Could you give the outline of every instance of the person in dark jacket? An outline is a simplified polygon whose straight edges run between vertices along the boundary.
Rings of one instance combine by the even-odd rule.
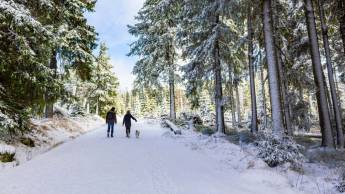
[[[137,119],[132,116],[129,110],[128,110],[126,114],[123,119],[123,125],[125,125],[126,129],[126,137],[129,138],[130,136],[131,123],[131,119],[135,120],[137,123]]]
[[[113,106],[110,111],[107,113],[106,118],[106,123],[108,124],[107,137],[109,137],[109,133],[113,139],[114,125],[115,124],[117,123],[117,119],[115,109]]]

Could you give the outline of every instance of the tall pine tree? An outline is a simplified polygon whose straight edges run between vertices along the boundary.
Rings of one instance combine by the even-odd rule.
[[[176,25],[174,22],[175,13],[174,9],[165,10],[164,12],[160,12],[159,6],[162,0],[147,0],[135,19],[139,22],[133,26],[128,26],[130,33],[138,38],[138,40],[132,43],[129,55],[136,55],[140,57],[134,68],[133,73],[138,76],[136,82],[147,87],[152,87],[161,88],[161,81],[165,81],[169,84],[170,107],[170,118],[175,121],[176,117],[175,92],[175,86],[176,58],[177,56],[175,44],[175,33]]]

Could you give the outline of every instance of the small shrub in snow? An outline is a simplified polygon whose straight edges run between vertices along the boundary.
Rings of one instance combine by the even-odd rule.
[[[9,117],[5,114],[4,115],[1,111],[0,113],[0,124],[1,128],[12,128],[16,127],[17,124]]]
[[[187,123],[185,120],[178,119],[177,118],[174,122],[175,125],[181,127],[183,127],[188,124]]]
[[[35,142],[30,138],[23,138],[19,141],[21,141],[21,143],[29,147],[35,147]]]
[[[196,125],[194,126],[196,130],[196,131],[200,132],[205,135],[213,135],[215,132],[215,130],[210,127],[202,125]]]
[[[17,107],[14,108],[4,104],[4,102],[0,100],[0,139],[6,141],[7,141],[11,140],[13,136],[19,133],[21,133],[28,129],[28,111]]]
[[[337,186],[336,185],[337,190],[341,193],[345,193],[345,170],[344,170],[340,178],[340,180]]]
[[[161,127],[165,128],[169,128],[169,125],[164,121],[166,120],[161,120],[160,124],[161,126]]]
[[[69,116],[69,115],[68,111],[61,107],[55,106],[54,107],[54,114],[55,116],[64,118]]]
[[[169,119],[169,115],[165,114],[161,114],[163,115],[160,115],[160,119],[163,120]]]
[[[0,161],[5,163],[6,162],[10,162],[14,161],[15,157],[14,159],[15,153],[15,148],[13,146],[5,145],[0,145]]]
[[[192,115],[190,113],[182,112],[181,112],[179,116],[179,119],[187,121],[187,120],[191,120],[192,119]]]
[[[15,160],[14,156],[16,155],[13,153],[2,153],[4,154],[0,154],[0,161],[4,163],[13,162]]]
[[[200,116],[197,115],[193,117],[193,124],[202,125],[203,123],[202,118],[201,120]]]
[[[287,163],[291,163],[294,168],[300,165],[303,159],[303,155],[301,153],[302,146],[295,143],[290,137],[286,137],[280,138],[272,134],[266,133],[260,133],[257,135],[257,139],[254,143],[258,149],[258,157],[262,158],[270,167],[275,167]]]
[[[69,114],[73,117],[81,116],[85,116],[86,114],[84,108],[76,104],[75,104],[70,107],[71,114]]]

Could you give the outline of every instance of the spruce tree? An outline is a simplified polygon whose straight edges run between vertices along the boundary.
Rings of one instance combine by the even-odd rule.
[[[94,59],[92,53],[93,49],[95,48],[96,34],[94,27],[88,25],[84,13],[87,11],[92,11],[95,4],[95,1],[70,0],[68,1],[54,1],[54,10],[49,18],[50,19],[42,19],[44,23],[48,23],[53,27],[53,31],[56,41],[51,50],[49,67],[54,73],[54,79],[57,79],[56,73],[59,65],[64,69],[74,69],[77,75],[81,77],[83,81],[91,78],[91,67]],[[51,90],[47,90],[45,94],[46,108],[46,117],[52,117],[53,111],[53,105],[59,96],[51,92]],[[66,64],[57,64],[57,56],[68,61]]]
[[[91,83],[93,83],[93,87],[89,93],[89,97],[92,102],[95,109],[96,114],[105,115],[110,108],[115,105],[115,98],[117,94],[118,84],[119,86],[118,80],[112,71],[113,67],[110,61],[108,54],[108,49],[104,43],[100,43],[100,50],[93,67],[94,69],[92,76]],[[128,108],[126,103],[124,108]]]
[[[61,82],[53,80],[54,73],[46,66],[50,60],[50,46],[56,42],[52,28],[47,24],[43,23],[37,15],[38,12],[41,17],[46,17],[53,9],[51,1],[45,1],[40,3],[36,0],[30,1],[8,0],[0,2],[0,86],[1,90],[0,95],[0,120],[9,120],[10,125],[0,123],[0,127],[7,131],[13,133],[18,129],[23,130],[27,128],[29,114],[41,112],[44,102],[43,93],[49,89],[53,92],[59,92],[58,88],[61,87]],[[46,87],[52,83],[51,87]]]
[[[135,55],[140,56],[140,60],[138,60],[134,68],[133,72],[137,77],[137,83],[150,88],[161,88],[161,81],[167,82],[169,86],[170,104],[170,118],[175,121],[176,117],[175,92],[175,86],[176,58],[177,56],[175,44],[175,34],[176,24],[174,23],[175,11],[174,9],[168,9],[162,12],[159,8],[162,0],[147,0],[135,19],[139,22],[133,26],[128,26],[130,33],[138,38],[138,40],[132,43],[129,55]]]
[[[222,63],[228,54],[226,51],[228,41],[232,38],[233,33],[226,23],[228,18],[230,19],[231,8],[235,8],[234,2],[218,0],[214,1],[204,0],[195,0],[193,1],[183,1],[182,9],[180,12],[180,27],[178,35],[179,42],[183,50],[183,56],[191,62],[184,67],[185,79],[188,80],[187,85],[187,95],[192,96],[198,94],[203,86],[204,80],[212,80],[214,83],[214,92],[216,119],[216,127],[218,132],[225,133],[224,116],[223,108],[224,104],[222,86]]]

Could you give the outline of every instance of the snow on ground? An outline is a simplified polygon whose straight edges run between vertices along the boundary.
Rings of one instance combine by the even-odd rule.
[[[16,150],[14,146],[4,144],[0,144],[0,153],[4,154],[2,153],[7,153],[11,154],[15,153]]]
[[[124,128],[117,125],[115,129],[115,138],[106,138],[105,125],[96,130],[64,144],[50,151],[38,156],[32,160],[15,168],[4,170],[0,175],[0,194],[35,194],[39,193],[52,194],[68,193],[73,194],[195,194],[293,194],[302,193],[291,187],[288,179],[273,170],[267,169],[261,161],[243,151],[240,147],[227,143],[226,151],[221,151],[223,144],[219,138],[198,137],[192,134],[180,137],[172,136],[167,129],[162,129],[157,122],[149,121],[134,123],[133,130],[141,130],[141,137],[137,139],[133,137],[129,139],[125,138]],[[222,154],[231,154],[229,158]],[[179,142],[184,141],[188,146]],[[201,140],[199,144],[195,140]]]
[[[0,144],[0,153],[4,153],[1,150],[11,150],[11,153],[15,153],[15,161],[10,163],[0,163],[0,170],[13,167],[21,164],[26,162],[30,160],[34,157],[47,151],[65,142],[75,138],[89,131],[94,129],[98,126],[104,123],[104,120],[97,116],[87,116],[85,117],[55,117],[52,119],[38,119],[32,120],[32,127],[33,129],[31,133],[25,135],[25,137],[34,140],[35,147],[29,147],[23,144],[19,141],[11,145],[7,145],[3,142]]]
[[[231,143],[227,140],[217,135],[211,136],[203,135],[191,130],[182,130],[182,136],[176,136],[169,132],[164,135],[165,136],[171,138],[200,153],[214,159],[219,163],[225,165],[225,168],[230,167],[238,173],[239,173],[239,177],[243,177],[246,181],[257,180],[263,184],[271,185],[273,186],[283,184],[287,187],[292,187],[301,192],[313,194],[338,194],[335,187],[338,183],[339,175],[339,168],[330,168],[319,163],[311,163],[307,162],[303,163],[303,170],[298,172],[291,170],[288,165],[272,168],[268,167],[262,160],[256,157],[256,149],[252,146],[244,144],[239,146]]]

